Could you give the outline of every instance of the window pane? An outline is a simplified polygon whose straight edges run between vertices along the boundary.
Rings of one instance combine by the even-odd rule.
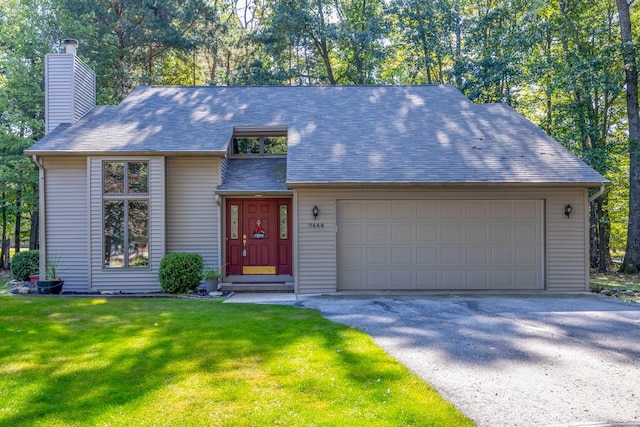
[[[287,136],[281,136],[279,137],[264,137],[264,154],[287,154]]]
[[[280,238],[283,239],[287,239],[288,237],[287,218],[288,216],[287,205],[281,205],[280,208]]]
[[[231,205],[230,209],[231,237],[232,240],[238,239],[238,205]]]
[[[124,193],[124,162],[105,162],[103,170],[103,189],[104,193]]]
[[[104,202],[103,212],[104,216],[104,268],[111,268],[124,267],[124,202],[120,200],[112,200]]]
[[[148,193],[148,162],[128,162],[128,192],[133,193]]]
[[[128,210],[128,267],[148,267],[148,201],[129,201]]]
[[[248,137],[244,138],[234,138],[234,152],[237,154],[260,154],[260,138],[251,138]]]

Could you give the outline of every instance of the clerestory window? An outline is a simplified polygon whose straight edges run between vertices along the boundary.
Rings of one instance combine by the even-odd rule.
[[[103,169],[103,268],[147,268],[149,264],[148,214],[149,208],[149,166],[147,161],[104,161]]]
[[[287,151],[287,136],[238,136],[233,138],[233,142],[232,151],[233,155],[242,156],[267,156],[286,155]]]

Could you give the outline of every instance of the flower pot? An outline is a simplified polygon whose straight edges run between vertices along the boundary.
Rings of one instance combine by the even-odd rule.
[[[205,280],[205,284],[206,292],[208,293],[217,291],[217,290],[219,279],[207,279]]]
[[[31,284],[35,284],[39,279],[39,275],[29,275],[29,280]]]
[[[36,284],[39,294],[60,294],[64,283],[62,280],[43,280],[45,281],[38,280]]]

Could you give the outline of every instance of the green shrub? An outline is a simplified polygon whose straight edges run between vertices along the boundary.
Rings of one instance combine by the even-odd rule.
[[[163,291],[170,293],[183,293],[195,290],[200,283],[202,270],[204,265],[202,257],[198,254],[188,253],[171,253],[164,256],[160,263],[159,272],[159,279]]]
[[[29,275],[37,275],[39,272],[39,250],[34,250],[30,251],[17,252],[11,259],[11,271],[13,279],[25,281],[29,279]]]

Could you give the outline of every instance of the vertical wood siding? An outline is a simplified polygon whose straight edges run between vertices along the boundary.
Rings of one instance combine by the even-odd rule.
[[[46,176],[45,187],[46,200],[45,204],[47,211],[45,219],[46,223],[46,244],[47,256],[51,259],[60,259],[60,275],[64,282],[64,291],[84,292],[88,290],[89,278],[88,274],[89,256],[87,250],[87,223],[88,219],[87,186],[87,163],[85,157],[73,157],[57,158],[43,158]]]
[[[95,107],[95,73],[76,56],[71,54],[48,54],[45,59],[45,132],[48,133],[62,123],[73,123],[78,120],[88,112]]]
[[[336,292],[337,286],[337,249],[336,228],[337,200],[427,200],[431,199],[486,200],[490,199],[521,200],[543,200],[545,213],[544,248],[545,270],[545,288],[550,291],[582,291],[588,288],[588,247],[585,235],[588,224],[588,207],[586,201],[587,194],[584,188],[575,189],[517,190],[498,189],[493,191],[472,189],[462,190],[417,190],[413,191],[357,190],[336,190],[332,191],[300,189],[296,190],[297,221],[298,231],[296,250],[297,267],[296,284],[298,293]],[[308,225],[314,223],[310,210],[317,205],[321,211],[317,223],[324,224],[324,228],[313,228]],[[567,219],[563,214],[565,204],[571,204],[574,208],[571,218]]]
[[[163,157],[92,157],[90,161],[90,220],[91,228],[90,232],[91,244],[91,291],[154,292],[161,290],[158,278],[158,271],[160,262],[165,252],[165,162]],[[103,252],[102,177],[102,164],[103,160],[145,160],[149,162],[149,268],[109,269],[103,269]]]
[[[175,158],[167,158],[167,252],[191,252],[200,254],[209,267],[219,267],[218,241],[219,237],[219,208],[216,203],[214,191],[219,182],[220,158]]]

